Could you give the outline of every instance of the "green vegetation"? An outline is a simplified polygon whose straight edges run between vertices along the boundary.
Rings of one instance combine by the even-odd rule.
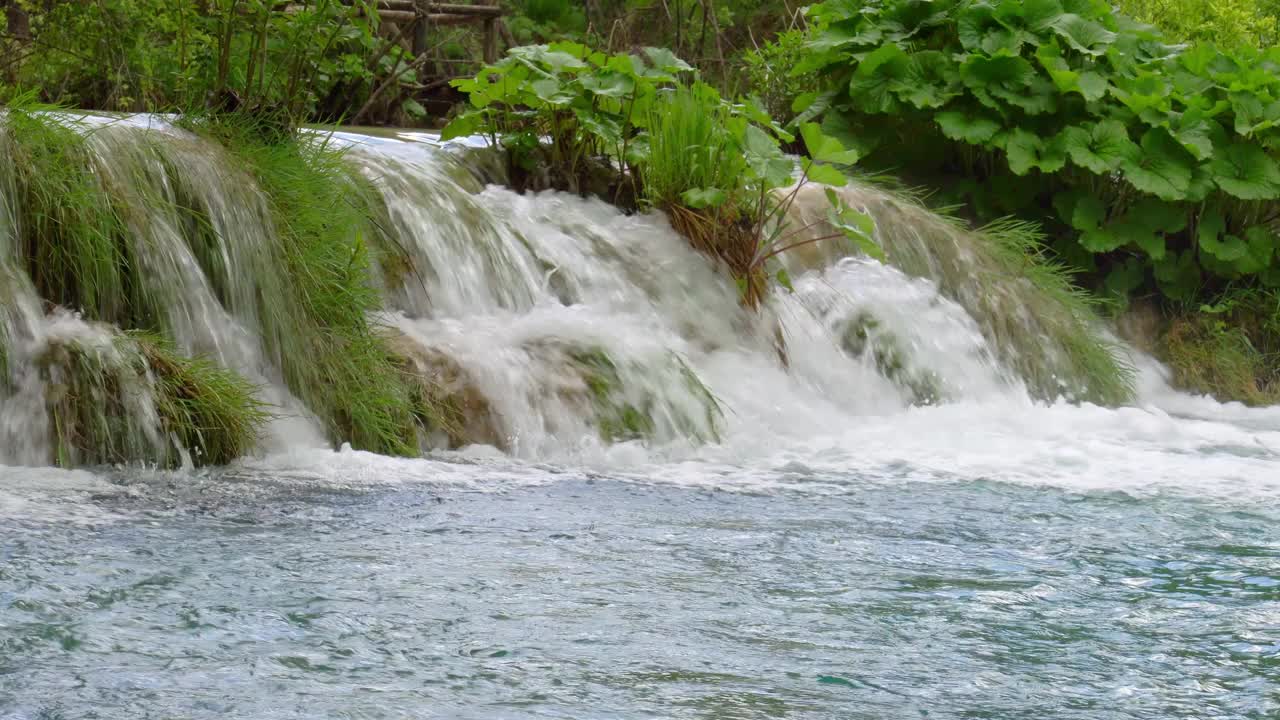
[[[352,116],[372,101],[384,119],[412,119],[424,113],[420,105],[402,94],[416,79],[409,51],[395,38],[380,36],[378,14],[367,11],[376,3],[329,0],[301,3],[291,12],[275,12],[275,0],[100,0],[94,2],[6,0],[11,27],[0,38],[0,94],[3,100],[3,86],[39,90],[42,100],[86,109],[136,111],[178,111],[207,106],[226,110],[243,109],[286,122],[303,118],[326,120]],[[397,90],[373,96],[389,77]]]
[[[188,452],[190,461],[201,464],[226,464],[253,449],[267,416],[252,387],[237,375],[206,360],[182,357],[160,338],[148,334],[115,334],[104,327],[101,339],[52,341],[39,362],[53,390],[48,400],[54,459],[60,466],[136,462],[175,466],[184,462],[183,451]]]
[[[258,304],[255,310],[265,342],[291,390],[324,421],[333,440],[380,453],[406,455],[417,453],[412,395],[387,344],[367,317],[381,305],[371,282],[370,249],[367,240],[376,233],[371,219],[377,214],[371,191],[342,159],[342,153],[319,138],[304,136],[285,143],[266,143],[255,128],[221,117],[187,118],[188,126],[217,140],[236,161],[236,166],[246,168],[267,198],[276,243],[263,260],[253,265]],[[212,276],[227,276],[234,268],[213,268]]]
[[[622,371],[608,353],[599,348],[579,348],[566,351],[568,362],[580,375],[586,387],[594,423],[603,441],[610,443],[635,440],[652,441],[658,434],[658,415],[663,413],[684,439],[696,442],[719,441],[724,412],[719,403],[692,370],[675,353],[668,356],[667,361],[679,374],[696,405],[694,409],[665,404],[655,394],[628,385]]]
[[[505,59],[454,85],[468,93],[471,107],[443,129],[444,139],[480,132],[506,151],[514,170],[549,169],[552,186],[577,192],[592,190],[619,202],[627,189],[632,203],[667,211],[676,230],[689,239],[695,248],[723,262],[739,286],[744,305],[754,308],[764,299],[768,261],[792,247],[798,231],[786,228],[786,213],[800,187],[809,181],[842,186],[847,178],[835,167],[856,159],[836,140],[823,134],[815,123],[801,128],[813,158],[804,158],[798,179],[795,161],[783,153],[780,143],[795,140],[752,99],[732,103],[693,76],[693,68],[666,50],[648,48],[640,55],[606,55],[575,43],[559,44],[514,48]],[[834,231],[825,237],[801,240],[800,245],[844,236],[867,254],[877,255],[871,220],[830,194],[831,210],[826,219]],[[605,182],[591,182],[604,169]]]
[[[1280,256],[1275,252],[1280,225],[1280,54],[1275,50],[1170,45],[1156,30],[1114,13],[1109,5],[1089,0],[1014,2],[886,0],[857,3],[822,3],[809,10],[820,26],[810,41],[810,57],[796,71],[818,73],[825,89],[799,98],[800,123],[820,117],[825,131],[864,153],[864,166],[889,169],[912,180],[941,188],[940,202],[961,204],[979,220],[1011,215],[1042,224],[1053,249],[1099,290],[1121,300],[1133,294],[1160,293],[1173,312],[1213,297],[1229,286],[1264,288],[1280,285]]]
[[[1270,47],[1280,40],[1280,4],[1273,0],[1117,0],[1116,7],[1137,20],[1157,26],[1169,37],[1185,42],[1212,43],[1222,47],[1252,46],[1258,48]]]

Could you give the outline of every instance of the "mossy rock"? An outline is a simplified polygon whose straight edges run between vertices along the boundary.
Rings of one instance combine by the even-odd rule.
[[[488,400],[471,379],[465,369],[443,352],[423,346],[400,331],[387,329],[383,331],[388,348],[394,357],[412,398],[414,420],[420,429],[425,450],[442,444],[452,449],[474,444],[490,445],[505,451],[509,449],[509,444]]]
[[[62,466],[141,463],[172,467],[188,462],[197,465],[224,465],[254,450],[269,415],[256,396],[256,388],[240,376],[205,359],[185,357],[175,352],[169,343],[153,335],[121,333],[108,326],[90,326],[97,331],[91,338],[60,338],[51,340],[36,361],[46,385],[46,398],[55,464]]]

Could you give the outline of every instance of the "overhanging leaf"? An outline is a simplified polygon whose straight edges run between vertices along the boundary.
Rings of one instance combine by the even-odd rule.
[[[937,114],[934,119],[946,137],[950,139],[962,141],[969,144],[980,145],[989,142],[1001,128],[1000,124],[991,118],[981,115],[972,115],[959,111],[946,111]]]
[[[1153,128],[1144,134],[1141,142],[1142,154],[1136,159],[1126,159],[1120,166],[1127,180],[1137,189],[1167,200],[1178,200],[1185,197],[1190,187],[1194,158],[1162,128]]]
[[[1216,183],[1223,191],[1237,198],[1248,200],[1273,200],[1280,196],[1280,167],[1263,149],[1252,143],[1238,142],[1218,150],[1210,166]]]

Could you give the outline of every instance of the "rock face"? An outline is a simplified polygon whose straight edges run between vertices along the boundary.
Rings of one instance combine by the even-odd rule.
[[[423,346],[399,331],[387,329],[386,342],[414,393],[415,416],[422,428],[421,444],[424,450],[442,448],[453,449],[474,444],[492,445],[506,452],[509,444],[495,417],[489,401],[479,390],[463,368],[445,353]]]

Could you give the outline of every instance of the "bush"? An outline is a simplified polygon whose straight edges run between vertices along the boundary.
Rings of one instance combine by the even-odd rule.
[[[1280,259],[1276,252],[1280,190],[1280,49],[1221,52],[1204,45],[1186,49],[1166,43],[1157,31],[1114,13],[1109,5],[1095,0],[998,0],[873,0],[814,5],[809,14],[823,25],[810,44],[811,57],[797,71],[817,71],[828,90],[800,98],[800,122],[822,115],[824,130],[869,154],[869,162],[951,190],[946,199],[964,201],[977,216],[989,218],[1011,213],[1044,223],[1060,253],[1118,295],[1154,286],[1171,299],[1191,300],[1233,281],[1280,285]]]
[[[559,44],[516,48],[503,61],[483,69],[475,78],[455,81],[455,86],[469,93],[471,107],[443,129],[443,139],[480,132],[505,151],[515,169],[550,168],[553,186],[581,193],[591,188],[591,174],[603,168],[616,203],[628,187],[634,203],[667,211],[674,227],[698,249],[725,263],[741,290],[745,305],[755,308],[764,297],[767,261],[790,247],[785,215],[798,187],[809,180],[842,186],[847,178],[830,163],[851,164],[857,158],[811,123],[802,129],[813,158],[804,158],[798,179],[794,160],[784,154],[779,144],[795,139],[754,102],[728,102],[713,88],[693,78],[692,68],[667,50],[646,48],[643,57],[624,54],[608,56],[575,43]],[[836,234],[852,240],[862,251],[879,255],[870,233],[871,220],[832,195],[830,220]]]

